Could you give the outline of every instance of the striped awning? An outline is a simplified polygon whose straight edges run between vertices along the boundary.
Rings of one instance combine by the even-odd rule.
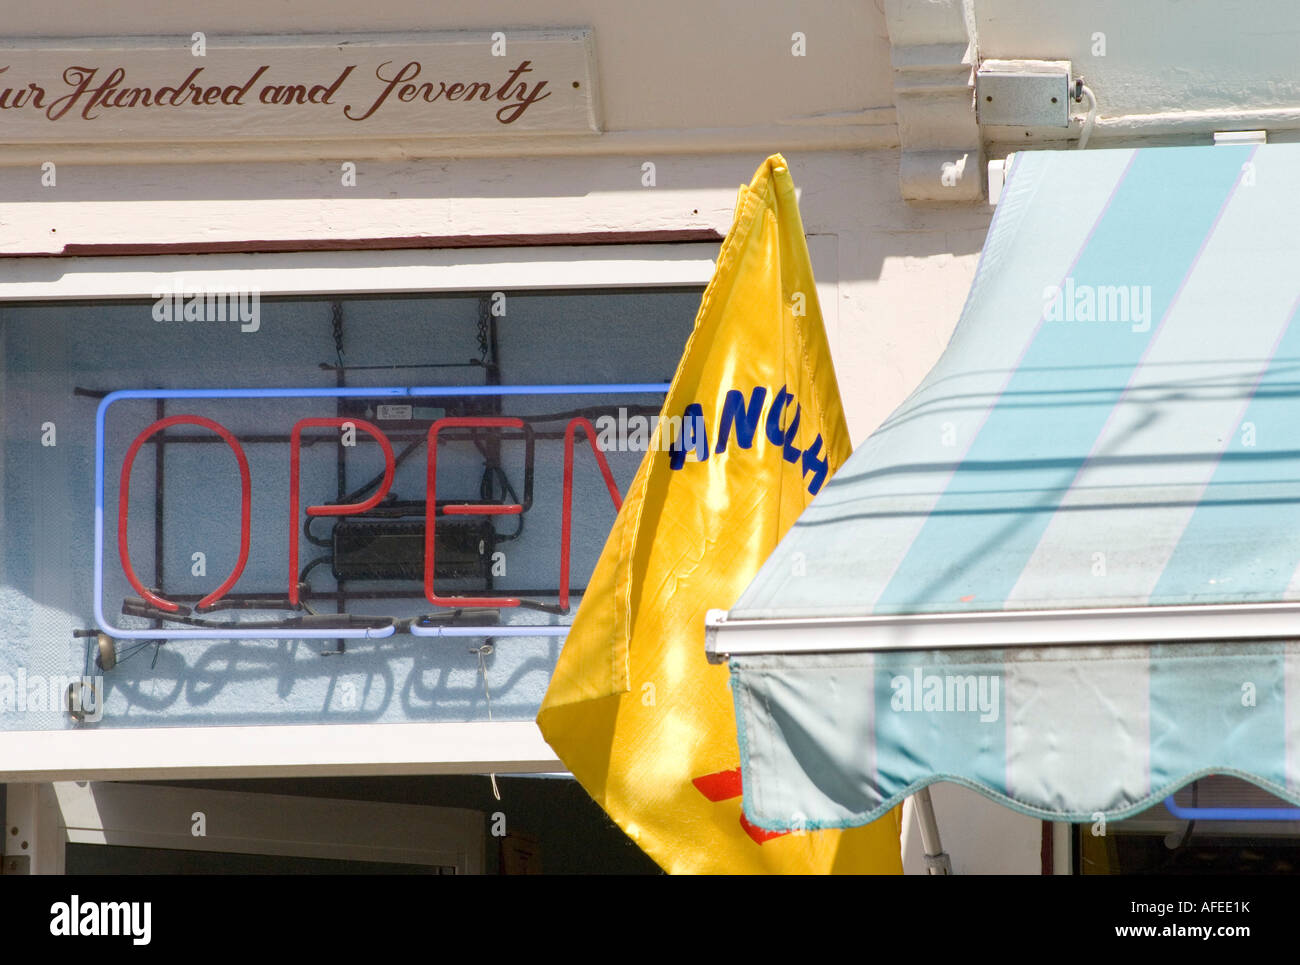
[[[999,203],[965,308],[947,349],[921,385],[857,451],[805,512],[734,607],[709,631],[711,651],[729,655],[742,755],[746,815],[765,829],[865,824],[928,782],[958,781],[1029,814],[1076,821],[1133,814],[1208,773],[1233,774],[1300,804],[1300,605],[1300,525],[1300,144],[1020,153]]]

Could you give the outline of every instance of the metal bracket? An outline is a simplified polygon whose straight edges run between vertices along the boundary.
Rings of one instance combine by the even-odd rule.
[[[0,874],[19,875],[30,875],[30,855],[13,855],[11,856],[5,856],[0,864]]]
[[[928,875],[953,875],[950,856],[945,852],[935,855],[924,855],[924,859]]]
[[[0,789],[5,795],[6,821],[3,838],[4,857],[0,864],[4,874],[63,874],[65,869],[65,852],[66,832],[62,826],[62,818],[53,783],[11,783]]]
[[[985,60],[976,71],[976,101],[980,124],[988,126],[1041,127],[1068,127],[1070,123],[1071,66],[1069,61],[1023,60]]]

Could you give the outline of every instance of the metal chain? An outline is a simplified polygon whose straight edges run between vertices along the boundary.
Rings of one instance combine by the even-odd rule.
[[[343,308],[341,302],[335,300],[332,304],[332,326],[333,336],[339,367],[343,365],[344,348],[343,315]]]
[[[489,335],[490,315],[489,299],[486,297],[479,299],[477,327],[477,336],[480,352],[480,361],[486,363],[490,349]]]

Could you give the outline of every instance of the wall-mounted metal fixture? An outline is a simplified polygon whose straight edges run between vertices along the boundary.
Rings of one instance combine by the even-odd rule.
[[[1267,141],[1267,132],[1263,130],[1253,130],[1249,131],[1216,131],[1213,135],[1213,141],[1216,146],[1233,145],[1264,145]]]
[[[1071,67],[1070,61],[1026,60],[990,60],[981,62],[976,74],[976,98],[979,123],[984,126],[1049,127],[1070,127]]]

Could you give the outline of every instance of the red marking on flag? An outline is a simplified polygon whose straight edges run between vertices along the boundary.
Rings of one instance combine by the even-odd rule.
[[[970,602],[974,600],[974,595],[967,595],[960,598],[960,602]]]
[[[742,796],[743,787],[740,767],[738,767],[731,770],[718,772],[693,779],[694,786],[710,801],[716,803]],[[771,831],[760,828],[750,822],[742,812],[739,819],[743,829],[754,842],[760,845],[767,841],[787,835],[791,831]]]
[[[742,827],[746,832],[757,844],[761,845],[767,841],[789,834],[789,831],[769,831],[758,827],[750,823],[743,813],[740,816],[740,823]]]
[[[706,798],[715,803],[741,796],[743,791],[741,771],[738,767],[732,770],[718,772],[693,779],[692,783]]]

